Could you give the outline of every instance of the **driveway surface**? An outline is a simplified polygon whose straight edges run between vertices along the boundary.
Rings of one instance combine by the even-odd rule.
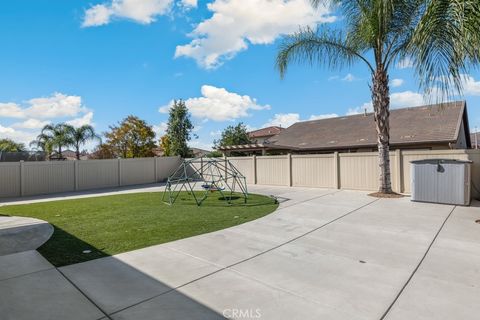
[[[369,197],[366,192],[324,189],[250,186],[251,192],[280,196],[282,203],[277,211],[260,219],[228,229],[57,269],[52,266],[34,250],[0,257],[0,307],[2,319],[199,319],[233,318],[238,319],[433,319],[478,319],[480,308],[480,226],[475,220],[480,219],[480,208],[455,206],[411,202],[408,197],[397,199],[378,199]]]

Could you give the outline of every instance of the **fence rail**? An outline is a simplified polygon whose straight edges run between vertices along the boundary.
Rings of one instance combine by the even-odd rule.
[[[297,155],[239,157],[232,157],[228,159],[246,176],[248,183],[266,185],[276,185],[365,190],[377,190],[379,186],[379,176],[378,155],[375,151],[365,153],[344,153]],[[410,161],[422,159],[443,158],[473,161],[472,171],[473,195],[480,196],[476,189],[480,187],[480,150],[457,150],[430,150],[422,151],[418,150],[406,151],[397,150],[390,153],[390,165],[393,191],[409,194],[411,189],[410,184]]]
[[[181,157],[156,157],[149,158],[67,161],[10,162],[6,163],[0,163],[0,198],[29,196],[65,192],[80,191],[158,182],[163,181],[180,165]]]

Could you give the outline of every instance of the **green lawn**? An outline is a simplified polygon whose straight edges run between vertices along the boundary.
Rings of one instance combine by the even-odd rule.
[[[37,250],[57,267],[85,261],[196,235],[226,228],[259,218],[274,211],[278,206],[271,198],[258,195],[249,195],[248,203],[244,206],[243,199],[237,199],[229,206],[215,194],[210,195],[201,206],[197,207],[187,193],[182,193],[175,204],[171,206],[162,203],[162,192],[140,193],[47,202],[23,205],[0,206],[0,214],[31,217],[46,220],[54,226],[55,230],[51,239]],[[91,253],[83,253],[84,250],[91,250]]]

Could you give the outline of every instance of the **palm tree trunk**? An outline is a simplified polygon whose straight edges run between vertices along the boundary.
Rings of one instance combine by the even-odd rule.
[[[389,110],[390,100],[389,96],[388,73],[380,66],[373,75],[372,100],[374,111],[374,118],[376,126],[378,151],[378,157],[380,169],[379,186],[379,192],[386,193],[392,193],[390,168],[389,147],[389,141],[390,137],[389,132]]]
[[[80,147],[78,143],[75,145],[76,149],[76,159],[79,160],[80,160]]]

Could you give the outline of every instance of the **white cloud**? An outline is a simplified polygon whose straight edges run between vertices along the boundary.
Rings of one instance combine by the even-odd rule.
[[[344,81],[351,82],[357,80],[358,80],[353,74],[349,73],[344,77],[341,79]]]
[[[0,135],[7,137],[26,144],[33,140],[39,133],[39,129],[48,124],[54,122],[58,118],[62,121],[77,126],[85,124],[92,124],[93,112],[88,109],[82,104],[82,100],[80,96],[67,95],[60,93],[55,93],[50,96],[30,99],[22,104],[12,103],[0,103],[0,118],[11,118],[24,119],[20,122],[15,122],[7,126],[0,126]]]
[[[189,140],[188,146],[191,148],[197,148],[210,151],[213,149],[213,143],[211,142],[206,142],[199,140],[191,140],[190,142]]]
[[[50,121],[43,121],[36,119],[32,118],[21,122],[15,123],[11,126],[14,128],[31,129],[38,129],[42,128],[46,125],[50,123]]]
[[[85,16],[82,26],[85,27],[98,26],[107,24],[111,22],[112,18],[120,18],[129,19],[142,24],[149,24],[155,21],[155,17],[167,14],[170,10],[173,0],[112,0],[109,2],[93,6],[85,11]],[[183,0],[184,3],[193,3],[194,1]]]
[[[286,128],[294,124],[295,123],[303,121],[307,121],[307,119],[302,119],[298,113],[281,113],[279,114],[275,114],[274,117],[267,122],[262,127],[276,126],[280,126]],[[339,116],[334,113],[330,114],[316,115],[311,115],[308,120],[317,120],[331,118]]]
[[[317,10],[312,7],[309,0],[216,0],[206,6],[213,13],[212,17],[199,23],[191,34],[193,39],[189,44],[177,46],[175,57],[185,56],[195,59],[200,66],[207,69],[211,69],[220,66],[224,61],[232,58],[239,52],[247,49],[249,44],[272,44],[280,35],[291,33],[298,30],[300,26],[314,26],[321,22],[335,22],[335,17],[330,15],[330,8],[321,5]]]
[[[468,75],[462,75],[463,94],[465,95],[480,96],[480,81],[476,81],[472,76]]]
[[[221,130],[217,130],[215,131],[211,131],[210,134],[211,137],[220,137],[222,133],[222,131]]]
[[[332,113],[330,114],[313,115],[310,116],[309,120],[317,120],[331,118],[338,117],[338,114],[334,113]]]
[[[186,105],[193,117],[205,120],[221,121],[234,120],[243,117],[250,116],[249,111],[254,110],[263,110],[270,109],[270,105],[259,105],[255,99],[247,95],[241,95],[227,91],[226,89],[207,85],[203,85],[201,88],[202,97],[190,98],[184,101]],[[164,113],[168,113],[168,111],[173,104],[173,100],[167,105],[159,108],[159,112]]]
[[[394,88],[397,87],[402,86],[404,82],[404,80],[403,79],[395,78],[397,79],[392,79],[390,83],[390,86]]]
[[[428,98],[421,94],[417,92],[409,91],[405,91],[401,92],[393,93],[390,96],[390,109],[411,107],[420,106],[428,103]],[[349,115],[359,114],[365,112],[365,110],[368,112],[373,112],[373,107],[372,102],[367,102],[358,107],[354,108],[349,108],[346,114]]]
[[[275,114],[273,118],[263,125],[263,127],[275,126],[279,126],[285,128],[289,127],[290,126],[295,123],[300,121],[300,115],[297,113],[284,113],[286,114],[280,113],[282,114]]]
[[[82,101],[80,96],[71,96],[60,93],[55,93],[49,97],[35,98],[28,101],[31,106],[25,109],[25,116],[29,117],[40,118],[72,117],[88,110],[82,105]]]
[[[153,129],[156,134],[157,138],[159,138],[165,135],[166,131],[168,127],[168,126],[167,122],[162,122],[158,125],[154,125],[153,128]]]
[[[25,117],[25,115],[23,111],[20,106],[14,103],[0,103],[0,117],[21,118]]]
[[[88,111],[82,104],[81,97],[77,96],[66,95],[61,93],[53,93],[51,96],[31,99],[27,101],[28,106],[23,108],[19,105],[14,103],[0,103],[0,117],[21,118],[48,119],[63,117],[72,117]]]
[[[66,121],[66,123],[71,125],[75,127],[80,127],[84,125],[93,125],[92,121],[93,119],[93,112],[89,112],[87,113],[81,117]]]
[[[196,8],[198,5],[197,0],[181,0],[180,2],[183,7],[188,8]]]
[[[390,104],[392,108],[398,108],[418,106],[422,105],[427,103],[425,97],[421,94],[417,92],[409,91],[403,91],[405,92],[392,93],[390,96]]]
[[[367,102],[358,107],[353,108],[349,108],[347,112],[346,111],[346,115],[353,115],[363,113],[364,113],[366,109],[367,112],[372,112],[373,110],[373,106],[371,102]]]
[[[397,68],[399,69],[403,69],[412,68],[413,66],[413,60],[411,58],[407,57],[401,60],[397,63]]]
[[[29,143],[33,140],[34,140],[37,134],[36,133],[24,131],[16,130],[14,128],[1,126],[0,124],[0,136],[3,138],[8,138],[14,140],[14,141],[23,143],[28,146]]]

